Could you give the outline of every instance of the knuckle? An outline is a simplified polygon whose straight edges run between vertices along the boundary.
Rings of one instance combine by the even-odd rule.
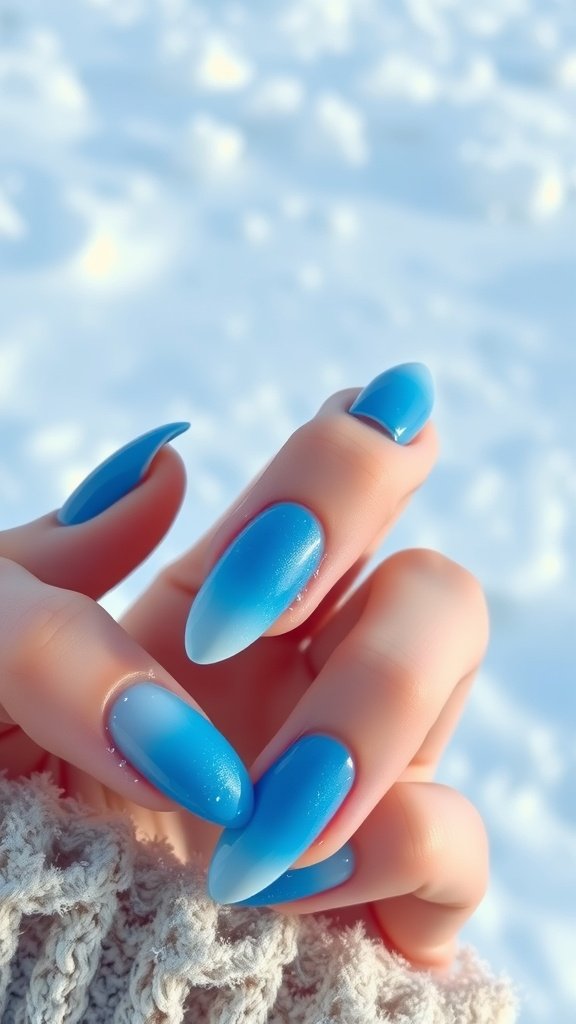
[[[445,571],[451,582],[454,593],[458,596],[459,600],[476,613],[479,608],[486,609],[486,602],[484,592],[481,584],[477,577],[469,570],[460,564],[445,558],[446,565]]]
[[[451,591],[453,602],[463,620],[464,628],[468,627],[470,636],[476,636],[476,654],[475,661],[479,661],[485,651],[489,637],[489,613],[486,597],[481,583],[473,573],[458,563],[442,556],[445,564],[444,569],[445,576]]]
[[[40,666],[44,667],[54,659],[60,658],[62,654],[72,642],[77,642],[78,633],[82,631],[81,623],[87,616],[92,602],[85,595],[46,587],[41,600],[36,601],[21,612],[14,624],[7,660],[12,675],[35,675]]]
[[[434,576],[442,584],[448,588],[461,600],[465,600],[473,603],[483,599],[483,591],[480,583],[473,573],[459,563],[440,552],[430,549],[420,548],[422,549],[412,549],[413,556],[420,571]]]
[[[486,829],[479,811],[465,796],[450,787],[434,784],[437,793],[444,794],[450,802],[450,812],[441,814],[420,797],[414,806],[406,793],[403,797],[403,810],[406,829],[405,842],[406,855],[415,876],[423,880],[420,889],[415,893],[426,899],[440,902],[455,909],[470,910],[477,906],[485,894],[489,879],[489,847]],[[458,861],[468,867],[458,879],[450,868],[455,858],[455,850],[459,851]],[[434,892],[440,879],[441,892]]]
[[[445,839],[443,831],[429,813],[424,813],[421,801],[415,798],[418,794],[418,790],[414,791],[410,783],[398,783],[391,792],[393,799],[392,807],[397,818],[402,823],[399,833],[401,837],[402,860],[409,875],[416,878],[426,878],[431,868],[445,851]]]
[[[412,548],[393,554],[388,561],[399,569],[430,581],[436,590],[447,596],[451,607],[457,607],[461,615],[474,624],[486,644],[488,638],[489,624],[489,617],[487,601],[482,585],[478,579],[471,571],[442,553],[432,549],[420,548]]]
[[[390,657],[387,659],[386,674],[386,687],[388,700],[395,709],[395,713],[402,715],[403,720],[415,717],[420,717],[428,708],[432,701],[429,682],[424,676],[418,665]]]
[[[310,451],[310,445],[320,460],[326,460],[337,472],[344,474],[343,478],[358,483],[355,485],[373,490],[377,488],[379,496],[390,492],[390,474],[380,447],[374,444],[370,435],[354,429],[357,425],[353,419],[334,414],[312,420],[301,429],[303,433],[301,439]]]
[[[437,821],[424,819],[417,821],[411,821],[407,828],[406,856],[414,875],[424,878],[436,874],[437,869],[446,853],[446,841],[444,829]]]
[[[374,689],[385,690],[387,706],[392,714],[402,716],[403,721],[416,715],[420,716],[430,702],[430,688],[427,680],[423,674],[421,666],[416,660],[411,661],[409,654],[405,650],[395,649],[391,637],[384,648],[365,640],[357,653],[356,664],[364,676],[369,675],[374,682]]]
[[[467,796],[458,791],[458,797],[460,804],[460,812],[462,824],[462,831],[466,836],[475,853],[478,866],[477,881],[479,898],[483,895],[488,883],[489,877],[490,845],[486,825],[479,809]]]

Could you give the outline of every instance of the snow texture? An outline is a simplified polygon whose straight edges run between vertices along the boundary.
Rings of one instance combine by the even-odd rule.
[[[441,779],[463,789],[485,815],[493,849],[491,890],[464,934],[496,968],[510,971],[524,997],[523,1024],[573,1019],[576,1002],[576,831],[573,646],[576,589],[574,392],[576,384],[576,7],[572,0],[403,0],[293,0],[288,4],[175,0],[2,0],[0,7],[0,526],[9,527],[60,505],[71,489],[100,459],[139,433],[172,419],[189,418],[193,427],[176,443],[189,469],[189,492],[176,525],[150,561],[104,600],[110,612],[119,613],[161,565],[187,547],[296,427],[335,389],[362,385],[395,361],[423,360],[435,374],[442,453],[438,466],[380,553],[418,544],[438,548],[479,575],[487,591],[492,615],[492,644],[464,718],[442,764]]]

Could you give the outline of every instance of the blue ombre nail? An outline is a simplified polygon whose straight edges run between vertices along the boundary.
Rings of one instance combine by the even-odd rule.
[[[355,868],[355,858],[351,844],[347,843],[331,856],[322,861],[304,868],[288,870],[274,882],[253,896],[236,904],[243,906],[266,906],[294,901],[319,894],[325,891],[333,889],[352,878]]]
[[[253,808],[253,786],[245,766],[234,749],[220,732],[202,715],[171,691],[150,682],[141,682],[123,691],[112,706],[107,725],[115,745],[126,759],[160,791],[195,814],[219,825],[239,827],[249,819]]]
[[[186,422],[176,422],[156,428],[138,437],[111,455],[87,476],[72,493],[57,514],[58,521],[63,525],[77,525],[93,518],[111,506],[127,494],[141,481],[158,451],[167,443],[188,429],[190,424]]]
[[[186,653],[192,661],[203,664],[213,663],[230,657],[249,646],[290,606],[304,588],[318,567],[324,550],[323,532],[317,519],[308,509],[298,503],[282,502],[270,506],[253,519],[232,542],[206,578],[191,607],[185,630]]]
[[[355,772],[350,752],[341,742],[325,734],[310,734],[299,739],[275,762],[254,786],[254,808],[252,816],[244,828],[227,828],[220,838],[211,861],[208,874],[208,892],[214,900],[221,903],[234,903],[247,900],[271,885],[293,865],[322,831],[339,808],[352,787]]]
[[[414,362],[402,364],[385,371],[364,388],[349,408],[351,414],[360,417],[365,417],[384,429],[398,443],[407,444],[418,434],[430,416],[434,402],[434,386],[432,377],[427,367],[421,363]]]

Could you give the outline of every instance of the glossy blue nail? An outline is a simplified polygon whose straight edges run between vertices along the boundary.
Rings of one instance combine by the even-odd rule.
[[[288,870],[274,882],[250,898],[241,901],[236,905],[265,906],[290,902],[312,896],[337,887],[350,879],[355,871],[355,858],[351,844],[347,843],[330,857],[322,861],[304,868]]]
[[[398,443],[407,444],[418,434],[430,416],[434,401],[434,384],[429,370],[424,364],[415,362],[402,364],[385,371],[364,388],[350,407],[349,412],[353,415],[367,418],[381,427]]]
[[[171,691],[150,682],[142,682],[125,689],[113,704],[107,725],[115,745],[126,759],[160,791],[198,816],[221,825],[239,827],[249,819],[253,808],[253,787],[246,768],[234,749],[220,732],[202,715]]]
[[[87,476],[72,493],[57,514],[58,521],[63,525],[76,525],[91,519],[107,509],[131,491],[143,478],[156,454],[164,445],[189,428],[190,424],[186,422],[176,422],[156,428],[138,437],[111,455]]]
[[[254,810],[251,818],[243,828],[227,828],[220,838],[211,861],[208,874],[208,890],[212,898],[219,903],[234,903],[249,899],[272,884],[292,866],[318,836],[334,815],[351,789],[354,778],[354,766],[349,751],[340,741],[323,734],[310,734],[299,739],[275,762],[254,786]]]
[[[253,519],[234,540],[221,557],[205,580],[191,607],[185,630],[185,644],[188,657],[194,662],[208,664],[228,658],[249,646],[292,604],[317,569],[322,557],[324,545],[322,530],[318,521],[308,509],[298,503],[282,502],[270,506]]]

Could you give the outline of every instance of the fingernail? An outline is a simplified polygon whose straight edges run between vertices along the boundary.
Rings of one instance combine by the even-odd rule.
[[[127,494],[141,481],[158,451],[167,443],[188,429],[190,424],[186,422],[176,422],[156,428],[138,437],[111,455],[87,476],[69,497],[57,514],[58,521],[63,525],[77,525],[93,518],[111,506]]]
[[[347,843],[329,858],[308,867],[286,871],[274,882],[253,896],[236,904],[243,906],[265,906],[290,902],[312,896],[337,887],[350,879],[355,871],[355,858],[351,844]]]
[[[254,807],[252,816],[244,828],[228,828],[220,838],[211,861],[208,874],[208,888],[210,896],[219,903],[234,903],[248,899],[269,886],[288,870],[321,832],[339,808],[352,786],[354,777],[354,765],[349,752],[343,744],[327,735],[312,734],[300,738],[275,762],[254,786]]]
[[[367,418],[381,427],[398,443],[407,444],[418,434],[430,416],[434,401],[434,386],[432,376],[425,364],[415,362],[402,364],[385,371],[364,388],[349,408],[349,412],[353,415]]]
[[[322,529],[317,519],[308,509],[296,503],[284,502],[270,506],[252,520],[225,551],[204,582],[191,607],[185,630],[185,645],[188,656],[192,661],[203,664],[213,663],[230,657],[249,646],[289,607],[311,578],[321,561],[324,545]]]
[[[126,759],[160,791],[198,816],[224,826],[240,827],[250,818],[253,806],[253,786],[245,766],[234,749],[220,732],[202,715],[171,691],[150,682],[141,682],[125,690],[113,704],[107,724],[115,745]]]

